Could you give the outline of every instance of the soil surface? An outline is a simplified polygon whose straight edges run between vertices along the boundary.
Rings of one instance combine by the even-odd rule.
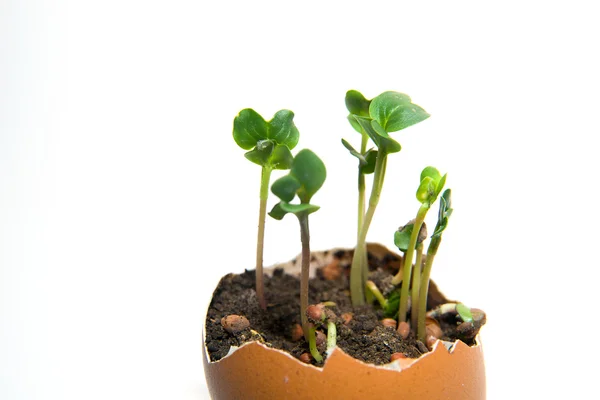
[[[266,312],[260,309],[255,290],[255,270],[248,270],[241,274],[229,274],[222,278],[213,295],[206,321],[206,347],[211,360],[216,361],[227,355],[231,346],[239,346],[246,342],[256,340],[271,347],[283,350],[298,358],[309,351],[308,346],[303,337],[298,339],[297,326],[300,322],[300,283],[298,277],[287,274],[281,269],[275,269],[272,276],[265,275],[265,289],[268,304]],[[417,358],[428,350],[426,344],[416,340],[412,331],[405,340],[393,327],[385,327],[380,320],[385,318],[384,313],[377,303],[357,308],[352,308],[349,290],[349,260],[352,255],[351,250],[341,250],[333,254],[333,261],[326,266],[317,270],[316,277],[311,280],[309,286],[309,305],[325,302],[334,302],[335,306],[327,307],[336,315],[337,345],[348,354],[362,361],[378,365],[389,363],[393,353],[400,353],[409,358]],[[384,294],[390,290],[389,282],[401,263],[401,256],[388,253],[369,251],[370,280],[374,281]],[[454,342],[458,337],[470,346],[474,341],[463,338],[457,328],[460,321],[456,314],[442,316],[439,321],[443,334],[441,339]],[[428,299],[428,311],[448,301],[431,281]],[[246,317],[247,321],[239,325],[239,329],[226,330],[221,321],[229,315]],[[322,355],[325,351],[325,343],[318,347]],[[312,364],[319,365],[311,358]]]

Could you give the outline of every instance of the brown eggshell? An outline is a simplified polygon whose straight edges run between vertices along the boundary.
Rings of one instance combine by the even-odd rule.
[[[342,399],[346,400],[389,399],[416,400],[433,399],[460,400],[464,399],[481,400],[486,399],[486,387],[483,351],[478,336],[474,346],[470,347],[460,341],[456,341],[449,351],[443,341],[438,340],[431,351],[416,359],[399,359],[384,366],[377,366],[364,363],[349,356],[339,348],[335,348],[327,358],[322,368],[307,364],[280,350],[269,348],[258,342],[250,342],[231,350],[229,355],[214,363],[209,360],[203,337],[202,342],[204,369],[209,391],[213,400],[245,400]]]

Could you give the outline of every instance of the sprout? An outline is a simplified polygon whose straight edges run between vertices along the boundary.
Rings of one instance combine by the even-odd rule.
[[[361,133],[361,152],[356,151],[346,140],[342,142],[352,155],[359,159],[359,187],[357,243],[353,257],[351,269],[350,284],[352,302],[354,306],[365,304],[365,288],[368,272],[368,265],[366,245],[366,237],[379,200],[383,184],[387,162],[387,155],[401,151],[401,145],[389,136],[389,132],[394,132],[404,129],[428,118],[429,114],[420,107],[412,102],[409,96],[401,93],[389,91],[383,93],[371,100],[367,100],[363,95],[356,91],[352,90],[346,93],[346,105],[350,113],[348,119],[354,129]],[[365,191],[364,176],[372,170],[374,174],[368,208],[365,214]],[[372,140],[378,150],[366,151],[367,137]]]
[[[446,229],[449,218],[453,211],[451,204],[451,189],[445,190],[440,199],[440,206],[438,214],[438,220],[427,251],[427,257],[424,269],[421,276],[421,290],[419,294],[418,311],[418,315],[417,336],[420,340],[424,339],[426,334],[425,323],[426,308],[431,268],[441,241],[443,231]],[[462,307],[457,306],[456,309],[463,319],[467,318],[471,311],[461,304]]]
[[[416,216],[410,236],[410,240],[408,244],[402,266],[396,275],[392,280],[392,284],[397,285],[402,282],[400,297],[398,321],[406,321],[406,317],[408,305],[409,285],[411,276],[414,251],[418,246],[418,240],[420,231],[427,213],[432,204],[435,202],[439,194],[445,185],[446,175],[442,176],[437,169],[430,167],[423,168],[420,178],[420,184],[416,193],[416,198],[421,204]],[[419,292],[419,285],[413,287],[413,299],[418,298]],[[420,274],[420,265],[416,265],[417,272]],[[395,238],[397,242],[398,236],[396,232]]]
[[[305,338],[308,342],[313,335],[309,331],[307,318],[305,313],[308,306],[308,289],[310,258],[310,241],[308,216],[320,208],[310,203],[311,198],[322,186],[326,178],[326,168],[320,158],[310,150],[306,149],[300,151],[292,161],[289,174],[280,178],[273,183],[271,190],[281,201],[274,206],[269,215],[279,221],[288,213],[294,214],[298,219],[300,226],[302,253],[301,286],[300,292],[301,308],[301,319]],[[300,200],[300,204],[294,204],[290,203],[297,195]]]
[[[259,303],[262,309],[266,309],[266,302],[264,294],[263,273],[263,250],[266,209],[270,176],[273,169],[289,169],[293,158],[290,151],[296,146],[299,138],[299,133],[293,121],[294,113],[288,110],[280,110],[274,115],[273,119],[267,122],[255,111],[251,109],[243,109],[234,120],[233,135],[235,141],[243,150],[250,150],[244,155],[248,160],[262,167],[261,176],[259,216],[256,257],[256,292]]]

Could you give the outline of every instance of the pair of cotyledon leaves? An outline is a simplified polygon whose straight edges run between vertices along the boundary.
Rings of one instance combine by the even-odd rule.
[[[233,135],[235,141],[243,150],[251,150],[244,154],[248,160],[266,168],[277,169],[289,169],[292,164],[293,157],[290,151],[297,145],[299,138],[299,133],[293,121],[294,113],[289,110],[279,110],[270,121],[266,121],[255,110],[247,108],[241,111],[234,120]]]
[[[273,183],[271,190],[281,201],[275,205],[269,215],[274,218],[280,220],[288,213],[292,213],[299,217],[315,212],[320,207],[309,203],[311,198],[322,186],[326,178],[326,169],[324,164],[318,156],[312,151],[307,149],[303,149],[293,159],[289,174],[280,178]],[[291,202],[297,195],[301,202],[300,204],[291,204]]]
[[[389,132],[395,132],[406,128],[427,119],[430,115],[419,106],[413,103],[408,95],[392,91],[385,92],[370,100],[366,99],[361,93],[355,90],[349,90],[346,95],[346,107],[350,113],[348,119],[353,128],[360,133],[366,133],[376,146],[378,150],[370,150],[363,155],[358,152],[346,141],[342,140],[343,145],[360,161],[361,172],[366,173],[373,172],[375,160],[378,152],[389,154],[401,151],[401,145],[389,136]]]
[[[421,181],[416,194],[417,199],[428,208],[434,203],[445,185],[446,175],[442,176],[436,168],[432,167],[426,167],[421,174]],[[446,228],[448,223],[448,220],[452,212],[451,203],[451,190],[447,189],[440,198],[440,207],[438,215],[438,220],[432,238],[439,237]],[[394,239],[395,244],[400,250],[405,252],[408,249],[414,225],[414,223],[410,223],[395,232]],[[420,235],[417,241],[417,245],[423,241],[426,235]]]

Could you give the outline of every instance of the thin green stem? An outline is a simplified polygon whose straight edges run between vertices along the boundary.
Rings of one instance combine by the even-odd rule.
[[[397,285],[402,282],[399,306],[399,313],[398,318],[399,322],[406,322],[406,315],[408,307],[408,298],[414,252],[420,230],[429,207],[422,205],[419,210],[413,226],[411,237],[408,248],[405,254],[402,267],[392,280],[392,284]]]
[[[331,351],[335,348],[336,344],[337,332],[335,323],[331,321],[329,321],[327,325],[327,354],[329,355]]]
[[[365,209],[365,193],[366,187],[365,180],[365,176],[362,172],[359,163],[358,176],[358,213],[357,236],[357,241],[358,241],[362,227],[364,219]],[[360,154],[364,155],[366,151],[366,148],[368,140],[368,135],[363,132],[362,134]]]
[[[386,300],[381,292],[373,281],[368,280],[366,283],[366,287],[378,301],[382,309],[385,309],[387,306],[387,300]]]
[[[264,293],[263,270],[263,257],[264,239],[265,227],[266,211],[270,178],[272,169],[264,166],[263,165],[261,174],[260,199],[259,215],[257,241],[256,260],[256,278],[255,276],[256,284],[256,292],[260,307],[264,310],[266,310],[266,302]]]
[[[421,280],[421,272],[423,253],[423,243],[418,243],[416,251],[417,249],[416,261],[414,266],[412,282],[411,297],[411,326],[416,329],[418,321],[418,304],[420,291],[424,289],[420,286]]]
[[[316,328],[313,326],[307,329],[307,340],[309,344],[309,349],[311,354],[315,360],[319,363],[323,361],[323,359],[318,350],[316,344]]]
[[[434,259],[436,255],[441,239],[440,237],[433,237],[428,248],[425,266],[421,278],[421,290],[419,295],[418,310],[418,315],[417,336],[420,341],[425,342],[426,338],[426,327],[425,322],[428,293],[430,276],[431,271]]]
[[[375,212],[380,196],[386,169],[387,157],[386,153],[378,153],[375,168],[372,188],[369,200],[369,204],[354,253],[351,267],[350,278],[350,283],[351,297],[353,306],[364,305],[365,299],[364,288],[368,271],[368,264],[366,248],[366,236]]]
[[[301,322],[306,339],[309,340],[309,336],[308,320],[306,314],[306,310],[309,304],[308,293],[310,262],[310,240],[308,219],[308,215],[304,214],[300,214],[298,217],[300,225],[302,249],[301,280],[300,290]]]

